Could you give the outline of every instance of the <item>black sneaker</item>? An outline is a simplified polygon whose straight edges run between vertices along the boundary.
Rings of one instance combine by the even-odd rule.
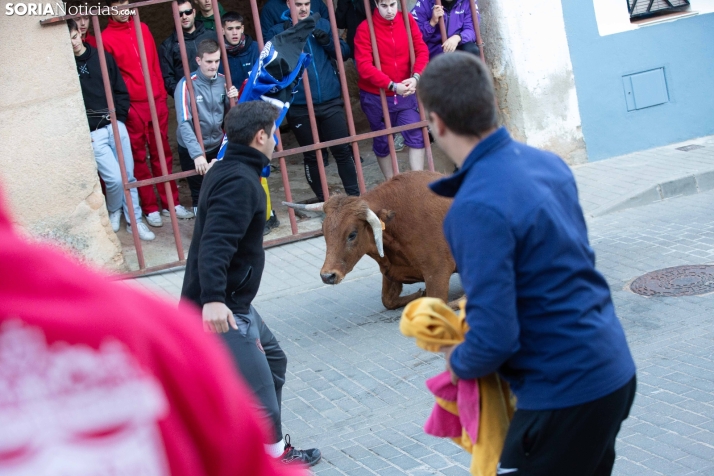
[[[294,448],[290,443],[290,438],[287,433],[285,436],[285,448],[283,453],[280,457],[281,461],[286,464],[293,463],[299,463],[310,467],[316,465],[321,459],[321,453],[319,449],[313,448],[314,449],[301,450]]]
[[[265,226],[271,229],[279,227],[280,223],[274,211],[271,211],[271,216],[267,221]]]

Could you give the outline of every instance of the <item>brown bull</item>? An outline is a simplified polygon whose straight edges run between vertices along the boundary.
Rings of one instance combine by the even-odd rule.
[[[322,280],[327,284],[339,284],[365,253],[378,262],[383,277],[382,283],[382,303],[388,309],[399,308],[424,295],[448,300],[449,278],[457,270],[442,231],[443,220],[452,201],[433,194],[428,187],[429,183],[443,176],[437,173],[421,171],[403,173],[379,185],[360,197],[334,196],[323,204],[307,205],[286,204],[295,208],[324,211],[325,217],[322,228],[327,247],[326,258],[320,273]],[[426,289],[425,293],[421,290],[405,296],[400,296],[404,284],[410,284],[425,281]]]

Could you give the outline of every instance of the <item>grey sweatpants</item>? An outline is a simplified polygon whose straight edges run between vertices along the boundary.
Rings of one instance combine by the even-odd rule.
[[[238,330],[231,329],[221,335],[232,353],[242,375],[259,400],[265,412],[270,419],[274,433],[271,443],[282,441],[281,410],[282,388],[284,384],[287,365],[287,358],[277,340],[253,306],[251,306],[248,314],[234,314]]]

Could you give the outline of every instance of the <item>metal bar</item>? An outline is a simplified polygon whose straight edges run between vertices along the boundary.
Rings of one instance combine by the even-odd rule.
[[[442,40],[442,44],[446,41],[447,37],[447,32],[445,27],[445,23],[443,19],[443,15],[442,17],[440,17],[438,22]],[[443,7],[441,0],[435,0],[435,4]]]
[[[414,72],[416,61],[415,51],[411,29],[411,21],[414,21],[407,9],[407,5],[406,0],[400,0],[401,4],[403,20],[404,20],[407,34],[409,48],[411,68],[412,75]],[[422,130],[424,144],[429,170],[433,172],[434,170],[433,158],[427,127],[423,127]],[[421,103],[417,100],[418,108],[421,122],[425,120],[425,114]],[[439,19],[443,21],[443,17]],[[440,2],[440,0],[435,1]]]
[[[654,0],[650,0],[650,1],[646,10],[646,12],[650,12],[653,4],[654,2]]]
[[[320,144],[320,142],[311,91],[307,69],[303,69],[302,79],[308,112],[313,142],[315,144]],[[329,192],[321,148],[315,149],[320,181],[323,194],[323,200],[326,201],[329,199]],[[294,0],[288,0],[293,26],[298,22],[297,13]],[[339,43],[336,47],[339,48]]]
[[[98,54],[99,58],[102,77],[107,104],[110,114],[112,128],[117,155],[123,184],[126,186],[128,181],[128,177],[124,160],[124,155],[117,123],[116,111],[113,96],[113,92],[110,84],[104,47],[99,22],[97,16],[92,16],[92,20],[94,31],[99,33],[96,36]],[[140,238],[139,238],[136,218],[134,214],[134,207],[130,189],[124,187],[124,195],[129,211],[129,218],[132,229],[132,236],[136,251],[139,266],[141,270],[146,267]]]
[[[189,98],[192,115],[192,120],[195,134],[201,148],[205,154],[205,149],[200,126],[200,121],[195,100],[195,95],[189,67],[184,37],[177,2],[173,0],[172,5],[172,9],[179,45],[186,85],[189,92]]]
[[[485,57],[483,48],[484,44],[481,36],[479,22],[479,12],[478,8],[476,4],[476,0],[469,0],[469,3],[472,15],[472,20],[474,24],[474,28],[476,37],[476,42],[479,47],[480,56],[481,60],[485,62]]]
[[[420,121],[420,122],[362,134],[355,137],[347,137],[330,141],[323,142],[317,145],[304,146],[286,150],[280,150],[273,154],[273,158],[280,158],[282,162],[285,157],[302,153],[311,150],[315,150],[319,147],[330,147],[347,143],[354,141],[366,140],[372,138],[424,127],[428,126],[428,121]],[[186,171],[163,176],[132,183],[125,186],[127,189],[156,184],[188,177],[196,174],[196,171]],[[292,198],[287,195],[288,191],[286,187],[286,201],[292,201]]]
[[[212,4],[214,13],[214,20],[218,42],[221,53],[221,60],[223,65],[226,84],[226,92],[231,88],[233,84],[231,79],[231,75],[225,45],[225,40],[219,6],[217,0],[212,0]],[[229,103],[231,108],[235,106],[236,104],[235,98],[229,98]],[[244,33],[245,35],[245,28]]]
[[[148,99],[153,127],[154,136],[156,143],[162,175],[166,176],[168,173],[163,146],[156,107],[148,64],[139,14],[137,9],[134,15],[134,22],[136,33],[139,52]],[[175,206],[169,182],[164,183],[173,231],[179,260],[185,260],[177,219],[175,212]]]
[[[350,136],[357,136],[356,132],[351,104],[344,65],[344,59],[342,55],[335,14],[333,0],[326,0],[332,33],[333,41],[336,46],[336,56],[345,111]],[[351,144],[353,152],[353,156],[357,174],[359,188],[361,195],[365,193],[366,189],[360,157],[359,144],[354,140]]]
[[[378,49],[372,16],[371,6],[369,0],[363,0],[370,33],[374,63],[375,67],[381,71],[381,67]],[[399,173],[398,164],[393,136],[389,135],[388,137],[388,145],[393,168],[393,174],[396,175]],[[391,122],[388,108],[386,100],[386,95],[384,90],[380,88],[380,96],[385,124],[385,128],[387,129],[391,128]]]

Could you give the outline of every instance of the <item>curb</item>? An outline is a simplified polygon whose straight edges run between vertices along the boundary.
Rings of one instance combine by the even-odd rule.
[[[641,191],[630,197],[612,206],[608,207],[602,211],[596,211],[590,216],[598,217],[615,212],[627,209],[646,205],[660,201],[699,193],[714,190],[714,170],[689,175],[665,182],[660,183]]]

